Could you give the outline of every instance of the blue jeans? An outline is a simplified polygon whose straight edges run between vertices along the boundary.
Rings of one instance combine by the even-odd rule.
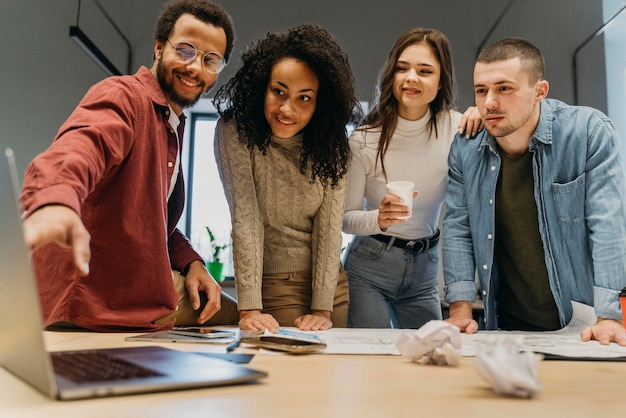
[[[439,249],[438,245],[421,254],[396,247],[387,248],[386,244],[368,236],[356,236],[349,245],[344,263],[348,275],[350,299],[348,318],[348,326],[357,328],[419,328],[428,321],[442,319],[442,314],[439,296],[438,275]]]

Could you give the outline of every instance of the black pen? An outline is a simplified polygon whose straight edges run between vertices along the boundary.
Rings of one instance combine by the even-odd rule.
[[[240,345],[241,341],[242,340],[238,339],[237,340],[227,347],[226,350],[227,353],[231,352],[236,349]]]

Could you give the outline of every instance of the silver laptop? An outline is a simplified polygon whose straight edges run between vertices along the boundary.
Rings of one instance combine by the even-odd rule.
[[[155,346],[73,351],[67,352],[46,352],[42,331],[43,323],[36,281],[31,264],[29,252],[24,241],[18,202],[19,183],[12,149],[5,149],[0,157],[0,264],[2,271],[0,280],[0,365],[21,379],[53,398],[64,400],[228,385],[252,381],[264,377],[266,373],[254,370],[232,362]],[[64,370],[84,363],[80,370]],[[96,366],[100,361],[104,361],[104,365]]]

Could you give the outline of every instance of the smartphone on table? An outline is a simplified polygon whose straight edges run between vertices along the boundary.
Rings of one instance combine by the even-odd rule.
[[[291,338],[279,335],[257,335],[255,336],[245,337],[241,339],[241,342],[253,345],[262,348],[293,353],[309,353],[319,351],[326,348],[326,344],[320,340],[315,341],[310,339],[299,339]]]
[[[236,332],[232,331],[216,329],[205,327],[180,327],[169,330],[169,334],[177,335],[190,336],[194,337],[210,339],[232,337],[236,336]]]

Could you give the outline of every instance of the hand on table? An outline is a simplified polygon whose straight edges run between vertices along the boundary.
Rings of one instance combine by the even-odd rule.
[[[445,319],[445,321],[458,327],[461,331],[467,334],[474,334],[478,329],[478,323],[473,319],[472,310],[472,302],[458,301],[450,304],[449,309],[449,318]]]
[[[301,330],[306,331],[311,331],[326,330],[332,328],[333,324],[330,318],[330,311],[313,311],[313,313],[304,315],[299,317],[294,320],[294,325]]]
[[[607,345],[611,342],[615,342],[622,346],[626,346],[626,333],[624,325],[621,321],[617,320],[598,318],[597,323],[584,329],[580,335],[582,341],[598,340],[603,345]]]
[[[276,333],[280,325],[271,314],[264,314],[259,310],[242,310],[238,313],[240,314],[239,327],[242,330],[252,330],[263,331],[267,330],[272,333]]]

